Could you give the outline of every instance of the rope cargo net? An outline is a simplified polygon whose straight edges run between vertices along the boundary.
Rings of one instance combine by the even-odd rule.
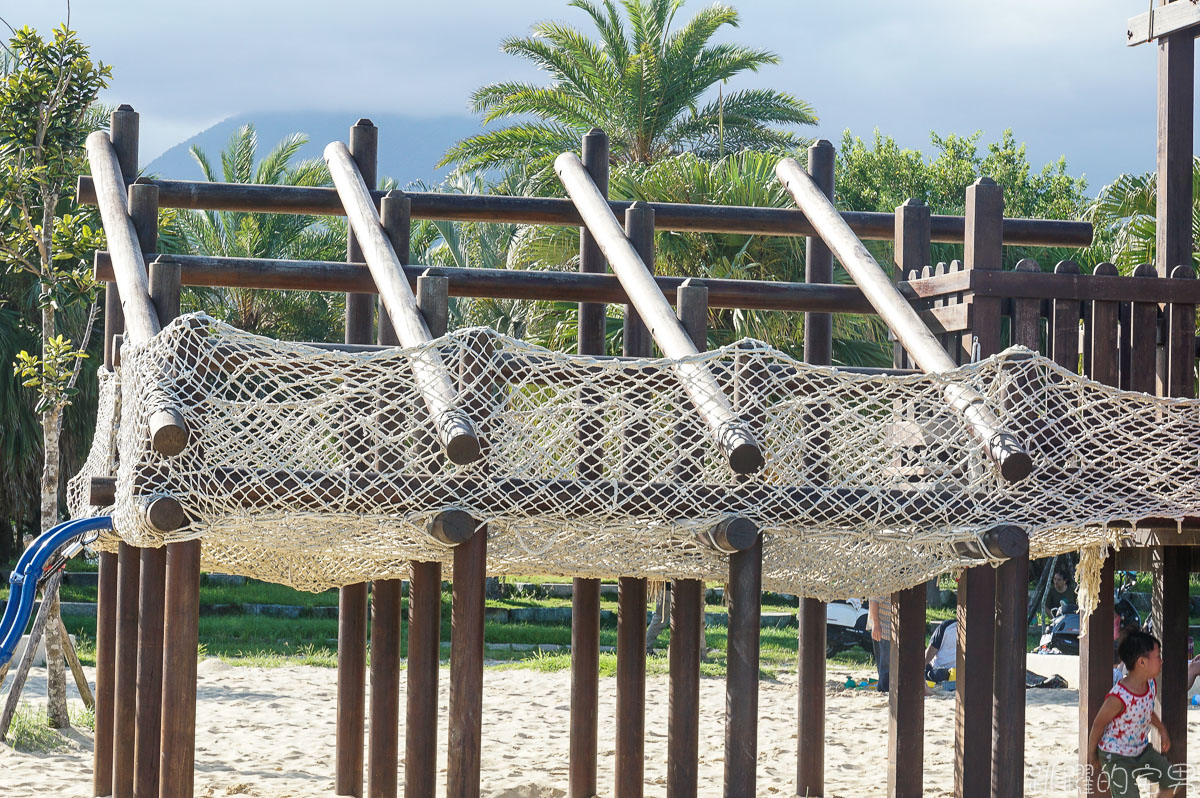
[[[736,476],[680,383],[678,360],[592,358],[549,351],[484,329],[461,330],[433,341],[483,445],[482,459],[461,467],[446,460],[413,377],[413,363],[430,363],[430,348],[348,353],[250,335],[202,315],[187,315],[146,343],[124,345],[119,373],[104,380],[97,433],[85,468],[71,483],[70,502],[75,517],[103,511],[87,505],[89,477],[116,473],[115,535],[137,547],[202,537],[204,567],[315,590],[375,579],[405,577],[410,560],[452,563],[452,552],[425,531],[438,511],[460,509],[487,526],[489,574],[725,579],[729,559],[697,539],[722,519],[740,514],[763,531],[763,587],[822,599],[887,593],[987,558],[978,536],[1000,523],[1027,527],[1033,558],[1117,542],[1126,531],[1108,524],[1200,515],[1200,401],[1161,398],[1109,388],[1069,372],[1027,350],[1015,349],[944,375],[875,376],[806,365],[760,342],[746,341],[690,358],[712,372],[738,416],[753,428],[767,460],[761,472]],[[1035,459],[1032,477],[1006,483],[944,394],[950,384],[968,385]],[[182,411],[192,438],[182,453],[168,458],[152,450],[147,419],[163,406]],[[190,523],[165,537],[147,524],[146,502],[164,494],[181,502]]]

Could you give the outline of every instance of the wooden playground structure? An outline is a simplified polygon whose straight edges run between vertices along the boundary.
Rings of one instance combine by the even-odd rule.
[[[597,129],[583,137],[581,159],[567,153],[555,163],[569,199],[374,191],[378,129],[362,119],[326,150],[335,189],[138,179],[138,115],[126,105],[113,113],[110,131],[88,139],[92,175],[80,177],[78,199],[100,207],[110,250],[96,254],[96,274],[106,284],[105,367],[118,366],[121,342],[146,342],[178,315],[180,285],[346,292],[345,344],[321,345],[358,352],[422,345],[446,332],[448,296],[579,302],[579,354],[603,357],[605,304],[625,304],[625,357],[647,359],[656,343],[664,356],[685,362],[705,345],[709,308],[804,312],[806,362],[831,364],[831,313],[879,313],[897,337],[897,361],[888,373],[940,372],[1019,343],[1103,384],[1169,397],[1194,397],[1200,284],[1191,266],[1192,41],[1200,18],[1165,31],[1151,18],[1146,37],[1160,40],[1159,260],[1123,277],[1108,263],[1085,275],[1067,261],[1047,273],[1030,260],[1001,271],[1004,245],[1085,246],[1092,241],[1087,223],[1004,218],[1003,189],[984,177],[967,189],[964,217],[937,216],[911,200],[891,214],[836,212],[833,146],[821,140],[810,149],[807,172],[789,158],[777,170],[799,209],[725,207],[608,201],[608,139]],[[196,658],[201,539],[142,549],[126,544],[100,557],[94,795],[191,797],[195,746]],[[407,708],[400,709],[401,581],[381,579],[371,585],[371,702],[367,705],[368,584],[341,588],[335,790],[340,795],[396,796],[400,760],[408,798],[435,795],[442,571],[438,562],[412,562],[408,590]],[[993,560],[965,569],[959,582],[955,794],[999,798],[1024,795],[1026,602],[1029,546],[1023,532],[1000,524],[985,539]],[[1080,641],[1080,746],[1111,682],[1114,569],[1124,560],[1154,575],[1154,628],[1163,641],[1161,716],[1174,741],[1170,761],[1186,762],[1186,655],[1189,573],[1199,569],[1200,518],[1141,519],[1102,570],[1099,602]],[[429,533],[454,552],[446,795],[461,798],[480,795],[486,529],[456,510],[442,510]],[[346,216],[351,232],[344,264],[156,254],[159,207]],[[733,796],[755,795],[759,627],[763,539],[755,525],[735,517],[705,537],[728,561],[729,629],[724,793]],[[413,218],[580,227],[579,272],[531,272],[410,266],[408,234]],[[655,230],[807,237],[807,282],[783,283],[653,276]],[[889,797],[922,795],[925,586],[895,592],[887,778]],[[700,728],[698,702],[704,583],[680,578],[672,586],[667,796],[697,794],[697,737],[719,731]],[[629,798],[643,794],[646,578],[621,576],[619,585],[615,796]],[[596,795],[600,579],[576,578],[573,595],[569,796]],[[824,795],[825,604],[802,597],[799,608],[797,795]],[[473,463],[487,450],[470,363],[457,373],[431,360],[412,368],[441,452],[453,464]],[[715,375],[701,366],[679,369],[678,377],[739,485],[751,479],[765,461],[753,420],[737,416]],[[1019,482],[1033,468],[1029,454],[970,394],[946,394],[1004,479]],[[157,453],[174,456],[194,442],[179,410],[166,406],[152,416],[147,433]],[[187,507],[159,495],[146,505],[148,524],[165,534],[187,528]],[[899,282],[888,281],[859,239],[892,239]],[[931,264],[932,242],[963,243],[962,263]],[[115,481],[98,477],[91,482],[91,505],[113,505]],[[858,286],[831,284],[835,254]]]

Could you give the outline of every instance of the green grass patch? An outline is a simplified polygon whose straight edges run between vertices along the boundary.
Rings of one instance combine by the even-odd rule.
[[[42,753],[56,750],[66,743],[61,731],[50,726],[46,709],[24,702],[20,702],[15,712],[5,742],[15,750],[26,753]],[[68,715],[70,723],[74,728],[93,730],[95,725],[95,712],[73,702],[68,705]]]

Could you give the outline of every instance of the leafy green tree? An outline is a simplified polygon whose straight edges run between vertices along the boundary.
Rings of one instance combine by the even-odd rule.
[[[724,92],[724,83],[745,71],[755,71],[780,60],[773,52],[731,44],[712,44],[711,39],[724,26],[737,27],[739,14],[732,7],[718,3],[700,11],[676,31],[671,28],[684,0],[622,0],[625,20],[612,1],[572,0],[570,5],[585,12],[597,31],[598,42],[575,28],[556,22],[537,22],[530,36],[505,38],[501,50],[529,61],[551,75],[549,86],[520,82],[486,84],[472,94],[472,109],[484,113],[484,123],[517,117],[523,121],[464,139],[452,147],[441,161],[468,170],[501,168],[527,170],[544,178],[555,155],[578,147],[581,136],[595,126],[607,131],[615,163],[645,163],[686,150],[706,158],[746,149],[791,150],[800,142],[796,135],[775,125],[815,125],[816,117],[808,104],[786,93],[761,88]],[[719,96],[711,99],[712,88],[719,88]]]
[[[190,253],[232,257],[333,260],[345,258],[345,225],[305,214],[274,214],[210,210],[181,212],[176,216],[160,249],[174,248]],[[344,299],[336,294],[308,291],[272,291],[237,288],[190,288],[184,293],[184,310],[200,310],[245,330],[290,340],[326,340],[341,335]],[[217,172],[207,155],[196,145],[190,151],[207,181],[300,186],[330,186],[328,169],[321,160],[311,159],[292,165],[292,159],[308,139],[299,132],[285,138],[260,161],[257,156],[258,142],[254,127],[246,124],[235,132],[220,155],[221,171]]]
[[[1017,143],[1011,130],[1004,131],[1000,141],[988,145],[985,152],[980,152],[981,131],[968,136],[930,134],[937,154],[928,158],[916,150],[901,149],[893,138],[875,131],[872,145],[846,131],[838,156],[835,192],[837,206],[845,210],[892,212],[909,197],[926,203],[934,214],[964,214],[966,188],[982,175],[993,178],[1004,190],[1005,216],[1052,219],[1080,219],[1088,204],[1086,180],[1069,175],[1064,157],[1035,171],[1028,160],[1025,145]],[[1058,260],[1069,258],[1090,263],[1090,253],[1063,248],[1005,247],[1005,266],[1010,269],[1021,258],[1034,258],[1050,269]],[[932,253],[934,262],[962,258],[962,245],[935,244]],[[882,262],[891,262],[891,244],[867,242]]]
[[[1085,216],[1095,226],[1097,243],[1092,248],[1099,251],[1096,257],[1106,256],[1125,274],[1131,273],[1138,264],[1156,262],[1157,200],[1157,177],[1154,172],[1139,174],[1123,174],[1101,190],[1095,200],[1087,209]],[[1192,217],[1192,261],[1194,266],[1200,235],[1200,158],[1193,159]]]
[[[112,75],[110,67],[92,61],[88,48],[64,25],[45,40],[29,26],[15,31],[7,46],[6,72],[0,85],[0,256],[7,272],[22,272],[37,282],[40,320],[37,331],[39,352],[16,352],[15,369],[26,387],[36,390],[35,410],[41,418],[43,466],[40,483],[41,527],[44,531],[58,521],[61,462],[60,443],[64,410],[78,391],[76,384],[96,316],[95,289],[88,258],[102,238],[85,214],[72,213],[63,207],[75,178],[84,165],[83,141],[99,125],[93,103]],[[68,725],[58,634],[46,637],[52,664],[48,712],[51,724],[60,728]],[[62,330],[63,311],[79,305],[91,305],[82,331]],[[57,595],[45,599],[56,603]]]

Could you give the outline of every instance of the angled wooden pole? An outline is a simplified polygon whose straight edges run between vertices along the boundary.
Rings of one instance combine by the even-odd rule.
[[[446,367],[437,351],[426,346],[432,339],[419,312],[413,292],[404,274],[403,267],[382,226],[369,191],[345,144],[333,141],[324,152],[335,185],[346,207],[347,217],[360,245],[400,342],[404,347],[425,347],[412,361],[413,374],[448,458],[456,464],[472,463],[480,457],[480,445],[470,421],[457,405],[457,392]]]
[[[957,368],[955,363],[846,223],[828,198],[794,159],[786,158],[777,163],[776,174],[826,243],[921,369],[929,373],[943,373]],[[957,383],[945,387],[946,400],[961,414],[1007,480],[1018,481],[1032,472],[1032,461],[1026,449],[1015,437],[1001,429],[997,420],[977,392]]]
[[[568,152],[556,157],[555,170],[579,212],[629,296],[630,301],[666,357],[681,361],[699,352],[655,282],[652,274],[617,221],[608,203],[577,156]],[[731,469],[738,474],[755,473],[765,461],[760,447],[746,424],[736,416],[727,398],[705,364],[697,362],[682,362],[675,367],[680,381],[696,409],[727,458]],[[635,203],[630,210],[640,205],[652,213],[651,209],[643,203]]]
[[[127,339],[139,342],[148,340],[160,331],[161,324],[150,298],[147,270],[130,210],[126,187],[116,149],[105,131],[96,131],[87,137],[86,146],[97,195],[97,201],[112,257],[125,322]],[[182,416],[177,410],[167,407],[154,414],[149,422],[151,439],[156,451],[169,456],[179,454],[186,445],[189,433]]]

